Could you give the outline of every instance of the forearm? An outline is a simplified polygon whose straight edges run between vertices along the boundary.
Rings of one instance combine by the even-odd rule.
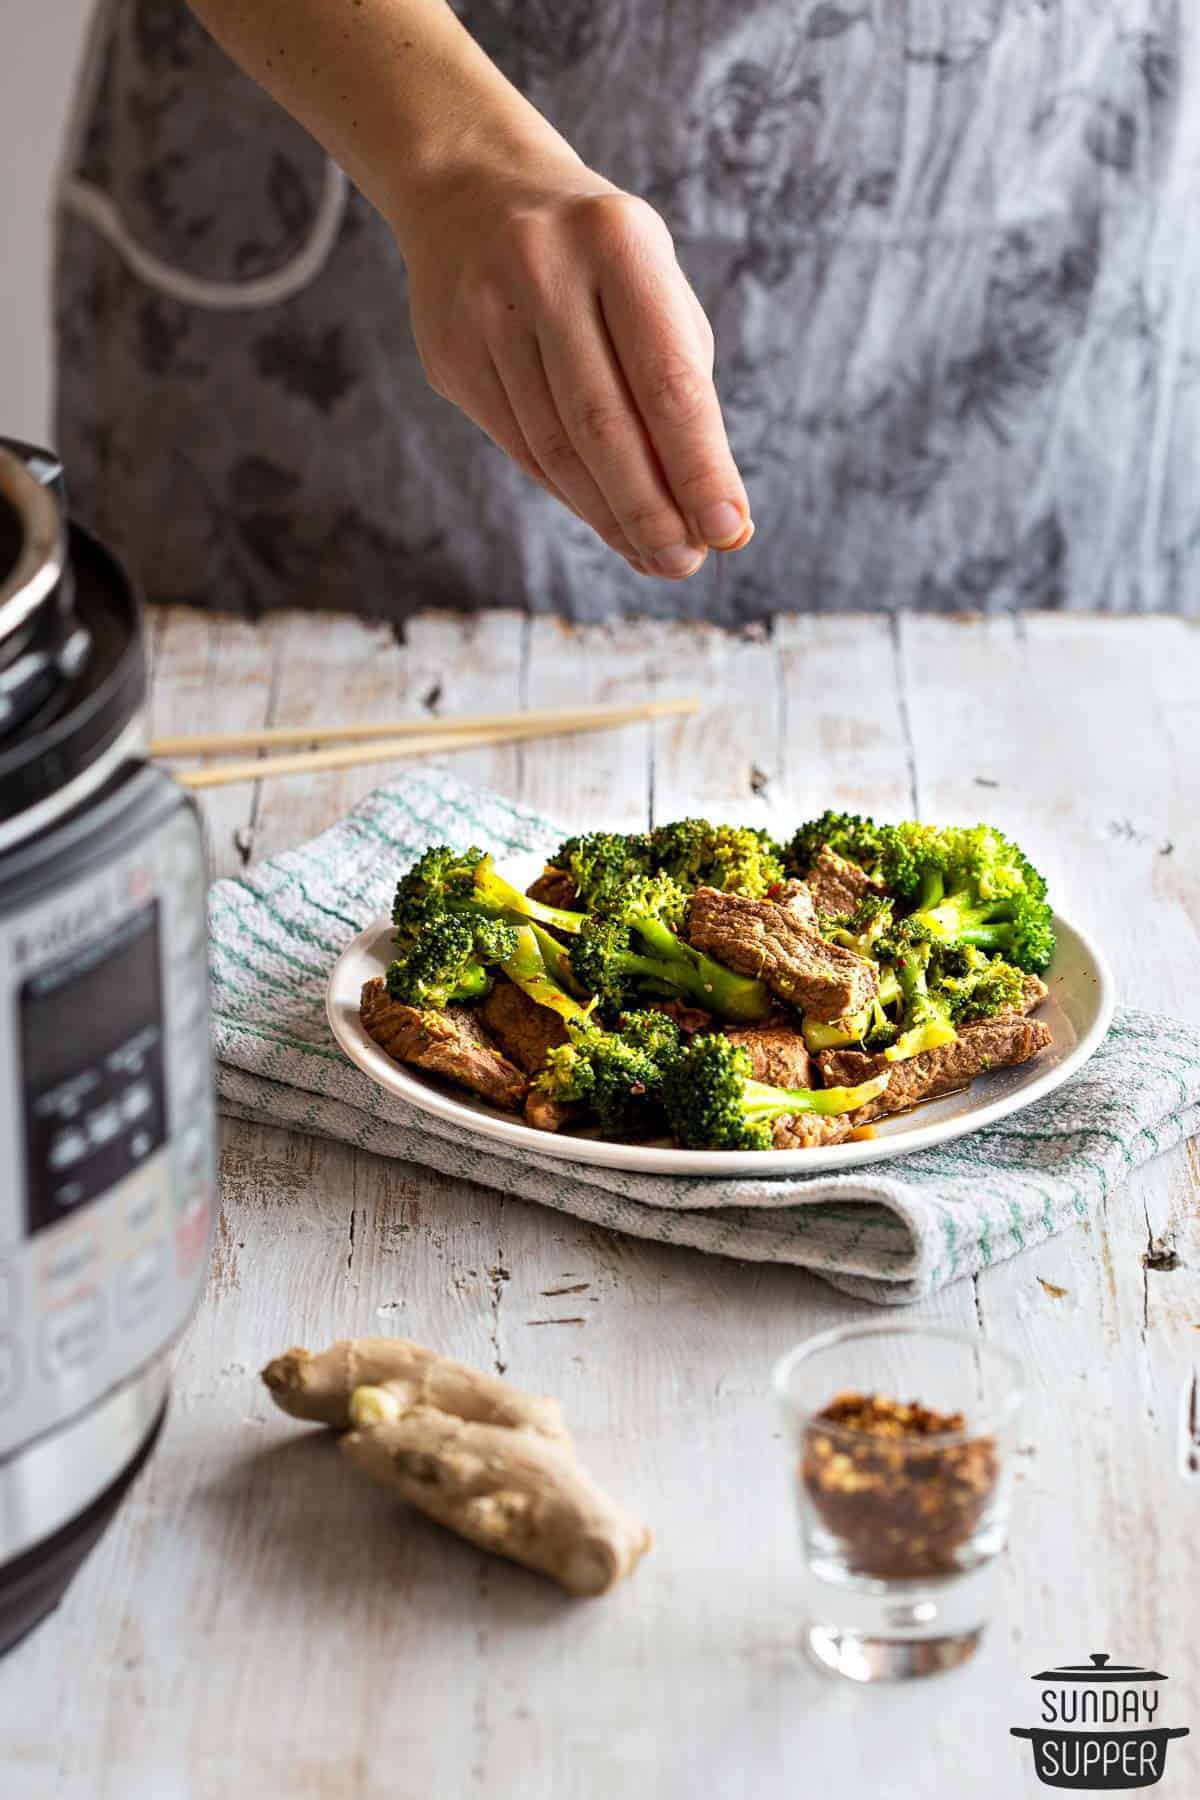
[[[547,152],[571,155],[563,140],[487,58],[442,0],[190,0],[194,10],[230,56],[319,140],[401,236],[426,202],[433,182],[445,185],[485,165]]]

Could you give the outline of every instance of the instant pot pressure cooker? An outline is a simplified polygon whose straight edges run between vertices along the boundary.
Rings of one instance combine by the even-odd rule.
[[[154,1445],[165,1411],[170,1347],[189,1318],[206,1273],[214,1211],[214,1128],[208,1017],[203,847],[197,815],[182,791],[144,756],[145,659],[138,604],[119,566],[66,515],[61,468],[49,454],[0,438],[0,1199],[0,1653],[54,1606]]]

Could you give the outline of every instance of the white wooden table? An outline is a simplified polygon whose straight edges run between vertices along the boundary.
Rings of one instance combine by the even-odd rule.
[[[532,1206],[328,1143],[232,1123],[223,1134],[223,1214],[207,1298],[179,1353],[173,1412],[160,1450],[58,1613],[0,1668],[0,1794],[12,1800],[508,1800],[704,1800],[816,1796],[1007,1800],[1043,1793],[1010,1726],[1036,1719],[1032,1672],[1100,1649],[1169,1674],[1160,1721],[1194,1729],[1171,1748],[1163,1799],[1200,1793],[1200,1637],[1196,1613],[1199,1480],[1187,1477],[1183,1424],[1200,1354],[1200,1157],[1178,1153],[1145,1170],[1086,1227],[950,1289],[907,1314],[983,1333],[1026,1358],[1032,1389],[1003,1609],[969,1669],[904,1689],[863,1691],[812,1672],[798,1650],[797,1550],[767,1371],[780,1351],[811,1330],[870,1311],[810,1277],[617,1238]],[[736,637],[676,624],[577,631],[513,616],[420,619],[406,631],[303,615],[258,626],[172,612],[154,619],[155,728],[181,730],[621,699],[698,689],[709,703],[699,719],[455,757],[456,770],[569,821],[633,826],[695,810],[783,825],[824,806],[992,820],[1015,833],[1052,877],[1056,897],[1109,948],[1124,1000],[1194,1018],[1200,1015],[1200,631],[1174,620],[790,618]],[[658,1545],[632,1582],[599,1603],[572,1603],[532,1576],[476,1554],[345,1475],[334,1452],[272,1412],[256,1370],[287,1344],[395,1330],[562,1398],[588,1464],[657,1527]],[[205,800],[217,873],[292,845],[326,825],[391,771],[380,768],[212,792]]]

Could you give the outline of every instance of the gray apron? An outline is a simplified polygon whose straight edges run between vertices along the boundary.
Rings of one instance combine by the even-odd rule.
[[[283,605],[336,607],[399,620],[423,605],[514,606],[585,620],[646,612],[741,623],[781,609],[1200,610],[1200,9],[1190,0],[560,0],[458,0],[457,11],[483,46],[595,168],[661,209],[716,332],[719,390],[759,530],[752,546],[681,585],[641,580],[520,473],[424,381],[407,319],[404,267],[384,224],[313,142],[219,51],[182,0],[107,0],[93,25],[58,204],[58,428],[78,510],[128,559],[149,598],[258,612]]]

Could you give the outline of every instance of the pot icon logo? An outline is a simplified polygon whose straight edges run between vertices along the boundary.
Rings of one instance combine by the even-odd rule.
[[[1136,1789],[1156,1785],[1163,1777],[1169,1741],[1189,1734],[1189,1727],[1168,1728],[1157,1722],[1161,1692],[1157,1685],[1167,1679],[1163,1674],[1133,1665],[1112,1664],[1108,1653],[1092,1653],[1088,1664],[1068,1665],[1038,1673],[1032,1679],[1045,1685],[1040,1694],[1041,1722],[1033,1727],[1011,1727],[1011,1735],[1031,1740],[1037,1778],[1045,1785],[1060,1788],[1096,1790]]]

